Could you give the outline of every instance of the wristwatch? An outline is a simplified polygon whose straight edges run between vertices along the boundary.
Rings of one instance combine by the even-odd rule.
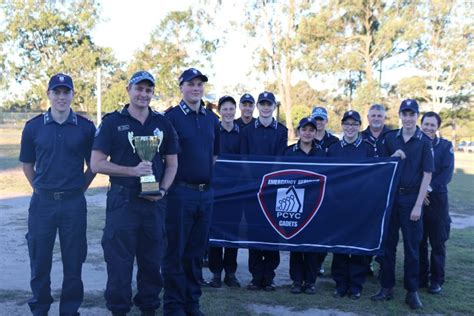
[[[163,188],[160,188],[159,191],[161,196],[164,197],[167,195],[167,190]]]

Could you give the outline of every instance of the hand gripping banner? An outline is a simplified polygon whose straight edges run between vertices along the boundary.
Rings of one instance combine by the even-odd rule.
[[[400,160],[392,158],[370,158],[359,160],[339,158],[274,157],[258,156],[252,157],[224,155],[217,160],[213,185],[215,189],[215,203],[210,232],[210,245],[268,250],[313,251],[364,254],[382,254],[384,234],[387,230],[390,213],[399,178]]]

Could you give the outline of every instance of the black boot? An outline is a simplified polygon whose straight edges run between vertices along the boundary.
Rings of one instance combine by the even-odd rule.
[[[417,291],[412,291],[414,292],[407,292],[405,301],[407,305],[409,305],[411,309],[418,309],[422,308],[422,303],[419,298]]]
[[[299,294],[303,292],[302,285],[300,282],[293,282],[293,284],[290,291],[293,294]]]
[[[374,301],[382,301],[391,300],[393,297],[393,290],[388,288],[381,288],[375,295],[371,296],[371,300]]]
[[[228,273],[225,275],[224,282],[225,284],[230,287],[239,288],[241,287],[240,283],[236,277],[234,273]]]
[[[432,282],[428,288],[428,293],[433,294],[437,294],[441,293],[442,288],[441,287],[438,283],[434,283]]]
[[[221,273],[214,273],[213,276],[212,280],[208,283],[208,285],[214,288],[220,288],[222,286]]]

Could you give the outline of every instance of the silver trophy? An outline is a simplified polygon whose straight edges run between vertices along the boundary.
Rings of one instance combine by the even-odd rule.
[[[162,130],[157,133],[159,135],[149,136],[133,136],[133,132],[130,131],[128,134],[128,138],[131,145],[134,153],[136,152],[142,161],[152,162],[157,152],[159,152],[159,148],[163,139],[163,134]],[[141,191],[140,196],[159,195],[159,182],[157,182],[155,177],[152,173],[151,175],[143,176],[140,177],[141,187]]]

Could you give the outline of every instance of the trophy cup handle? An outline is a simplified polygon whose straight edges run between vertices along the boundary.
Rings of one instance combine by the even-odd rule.
[[[161,144],[163,141],[163,131],[159,131],[157,135],[155,136],[158,136],[158,143],[157,150],[155,151],[159,152],[159,147],[160,149]]]
[[[134,154],[136,150],[135,151],[135,147],[133,143],[133,137],[134,133],[131,131],[129,132],[128,133],[128,139],[130,144],[131,144],[133,151]]]

